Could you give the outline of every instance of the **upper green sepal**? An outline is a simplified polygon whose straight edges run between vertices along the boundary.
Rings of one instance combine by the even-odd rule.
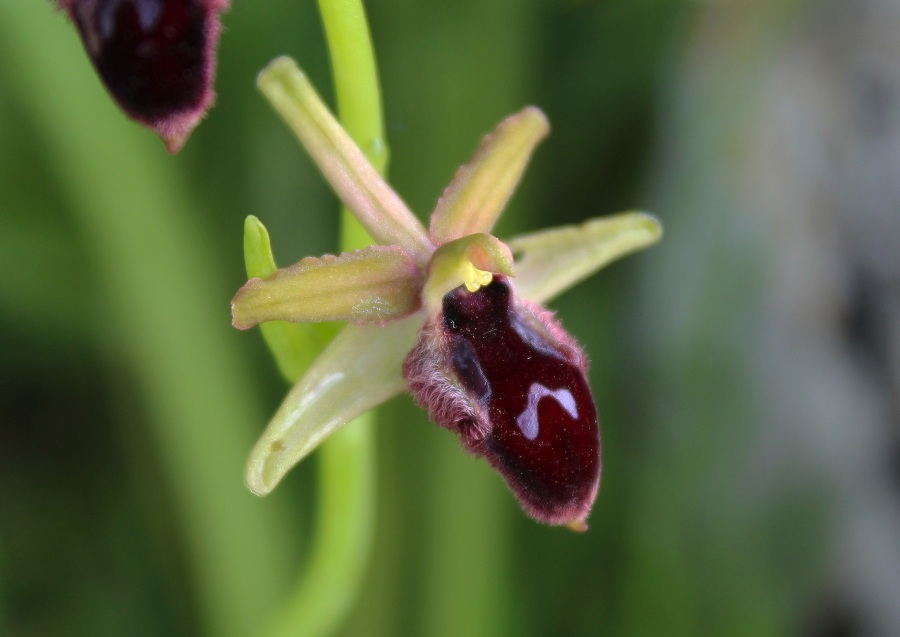
[[[272,61],[259,75],[258,86],[297,136],[343,203],[356,217],[373,239],[380,244],[402,246],[421,264],[425,262],[433,248],[426,230],[402,200],[381,176],[326,106],[306,76],[291,58],[281,57]]]

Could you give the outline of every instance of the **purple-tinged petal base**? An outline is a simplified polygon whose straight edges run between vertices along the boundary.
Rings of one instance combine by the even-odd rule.
[[[163,139],[170,153],[177,152],[213,103],[215,96],[213,89],[217,47],[221,29],[218,15],[228,7],[228,0],[59,0],[59,4],[77,26],[88,55],[111,95],[129,117],[155,130]]]
[[[586,359],[576,344],[547,311],[532,303],[516,300],[506,279],[498,275],[492,283],[473,293],[459,287],[445,296],[441,313],[425,325],[403,368],[412,393],[435,422],[458,433],[466,450],[483,457],[503,475],[527,513],[539,521],[551,524],[567,524],[580,531],[595,499],[600,479],[600,442],[597,413],[586,377]]]

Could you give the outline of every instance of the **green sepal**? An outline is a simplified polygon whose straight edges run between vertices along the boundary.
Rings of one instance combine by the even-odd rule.
[[[331,434],[361,414],[405,390],[406,382],[402,374],[403,361],[413,346],[423,319],[421,312],[404,319],[395,321],[383,327],[350,325],[344,328],[317,358],[288,394],[252,451],[246,469],[246,481],[249,488],[258,495],[266,495],[277,485],[287,472]]]
[[[540,303],[547,301],[616,259],[656,243],[662,237],[662,226],[656,218],[643,212],[630,212],[606,217],[593,219],[579,225],[554,228],[514,238],[507,242],[515,257],[516,278],[514,283],[517,294],[524,298]]]

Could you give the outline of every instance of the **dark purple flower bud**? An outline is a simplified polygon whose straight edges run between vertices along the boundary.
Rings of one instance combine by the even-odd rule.
[[[88,55],[105,85],[120,107],[133,119],[155,130],[165,141],[170,152],[178,151],[214,101],[213,83],[215,74],[216,50],[221,29],[218,14],[228,7],[228,0],[58,0],[59,4],[77,26]]]
[[[586,359],[578,346],[546,309],[514,297],[509,281],[496,275],[493,282],[473,293],[460,286],[443,297],[442,311],[423,326],[418,342],[403,366],[412,393],[435,422],[458,433],[466,450],[483,457],[504,476],[525,510],[536,519],[551,524],[566,524],[581,529],[596,496],[601,470],[599,429],[596,410],[586,377]]]

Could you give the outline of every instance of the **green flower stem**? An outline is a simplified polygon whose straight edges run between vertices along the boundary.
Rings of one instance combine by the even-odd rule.
[[[343,126],[379,173],[385,176],[389,157],[389,152],[384,133],[380,87],[371,39],[363,5],[360,0],[318,0],[331,58],[337,105],[337,113]],[[346,250],[356,249],[369,245],[371,241],[353,216],[344,209],[342,226],[341,247]]]
[[[320,448],[317,458],[319,465],[319,502],[310,560],[300,580],[268,637],[320,636],[332,633],[352,606],[369,556],[374,528],[375,475],[373,426],[376,419],[371,412],[358,418],[331,436]],[[372,47],[362,2],[355,0],[321,0],[319,4],[330,52],[338,105],[338,113],[342,124],[379,172],[383,175],[388,161],[388,151],[384,139],[380,92]],[[349,251],[371,244],[371,238],[345,208],[342,212],[341,248]]]
[[[319,507],[316,515],[311,556],[296,587],[290,596],[275,623],[267,633],[267,637],[312,637],[332,634],[352,607],[369,556],[374,523],[374,488],[375,470],[373,452],[373,436],[374,414],[370,411],[342,428],[321,445],[317,454],[319,481],[318,497]]]

